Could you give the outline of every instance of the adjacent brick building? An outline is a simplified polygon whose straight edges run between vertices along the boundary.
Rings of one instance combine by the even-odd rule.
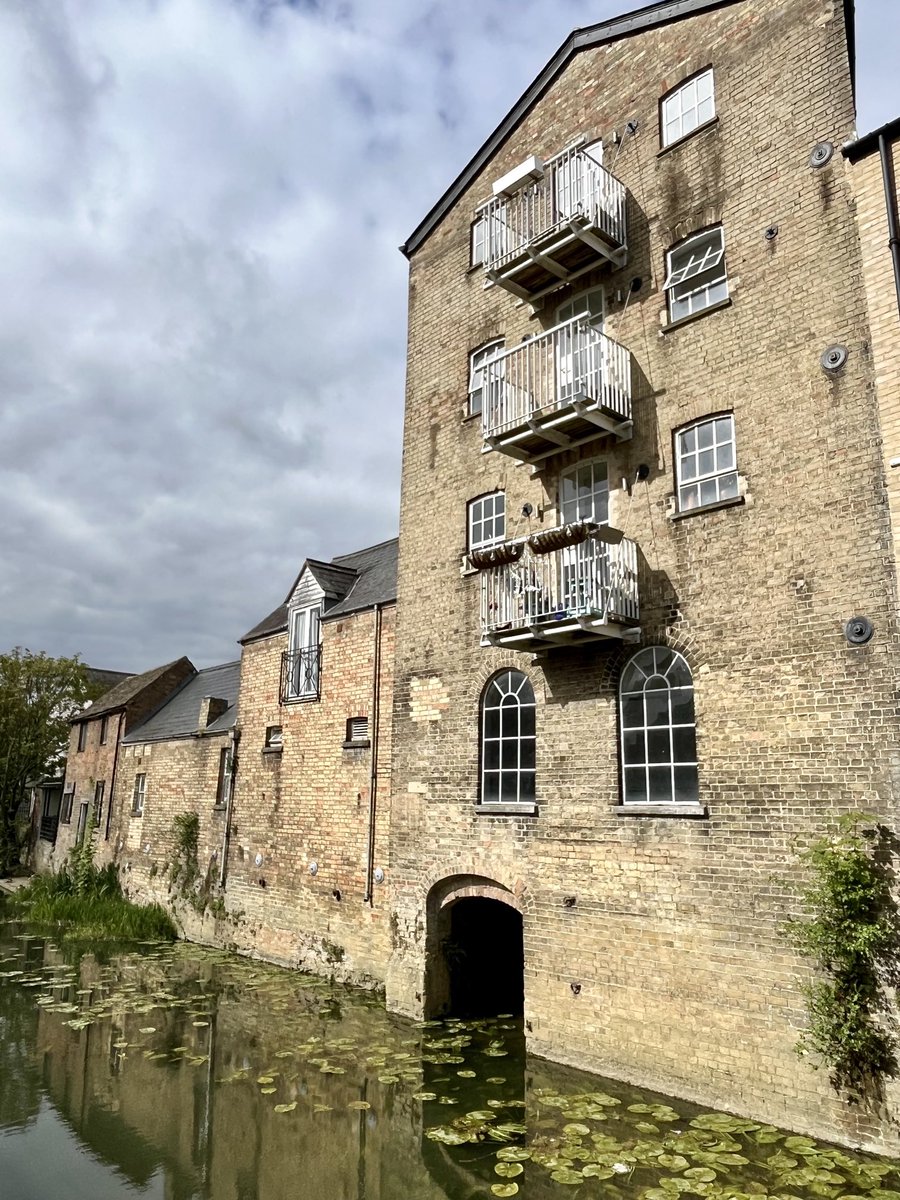
[[[290,965],[298,965],[368,986],[383,982],[390,950],[387,901],[383,884],[388,853],[392,688],[396,607],[396,539],[328,562],[306,560],[284,603],[242,638],[234,807],[231,815],[224,900],[231,919],[218,935],[238,949]]]
[[[869,335],[865,280],[887,304],[856,227],[870,187],[836,150],[854,135],[851,3],[827,0],[676,0],[574,33],[410,237],[409,347],[401,509],[390,876],[395,942],[386,984],[389,1005],[412,1016],[523,1005],[531,1050],[670,1092],[841,1140],[897,1146],[881,1115],[845,1106],[793,1048],[806,1017],[800,988],[810,969],[787,945],[781,924],[796,909],[797,853],[842,813],[865,808],[896,826],[895,782],[900,765],[896,708],[897,598],[893,513],[886,500],[884,435],[897,394],[876,405],[870,337],[883,394],[896,373],[896,326]]]
[[[127,732],[159,707],[196,670],[186,657],[137,675],[126,677],[72,719],[59,818],[55,842],[38,841],[35,866],[39,869],[60,866],[72,848],[93,828],[98,845],[109,841],[111,829],[111,798],[115,791],[121,744]]]
[[[122,742],[107,852],[121,865],[123,881],[130,892],[168,902],[174,881],[173,868],[180,871],[185,890],[214,891],[219,884],[232,775],[232,734],[236,718],[240,665],[238,661],[194,672],[154,715],[127,733]],[[182,854],[175,831],[175,819],[196,813],[196,847]]]

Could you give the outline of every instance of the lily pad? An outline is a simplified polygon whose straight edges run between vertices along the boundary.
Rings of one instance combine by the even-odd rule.
[[[493,1195],[500,1197],[511,1197],[516,1195],[519,1190],[518,1184],[513,1182],[502,1184],[492,1184],[490,1189]]]
[[[496,1158],[502,1162],[513,1163],[531,1160],[532,1156],[532,1152],[524,1147],[509,1146],[499,1149],[496,1153]]]
[[[293,1111],[297,1106],[297,1100],[289,1103],[279,1104],[274,1106],[274,1112],[281,1114]]]
[[[520,1162],[508,1162],[500,1161],[495,1164],[494,1169],[495,1173],[503,1178],[513,1178],[522,1174],[524,1169]]]
[[[555,1182],[567,1185],[578,1185],[582,1183],[584,1178],[581,1171],[566,1167],[561,1167],[551,1172],[551,1179]]]

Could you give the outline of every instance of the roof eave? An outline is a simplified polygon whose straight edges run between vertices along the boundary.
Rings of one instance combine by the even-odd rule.
[[[409,237],[399,248],[408,259],[420,248],[441,222],[475,178],[498,151],[574,56],[580,51],[602,45],[705,12],[737,3],[743,0],[665,0],[659,3],[621,15],[608,21],[574,31],[563,43],[547,64]],[[855,104],[855,51],[854,0],[843,0],[851,78]]]

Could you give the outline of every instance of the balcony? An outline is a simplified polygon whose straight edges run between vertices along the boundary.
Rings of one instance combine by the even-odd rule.
[[[626,226],[626,192],[623,184],[588,154],[578,149],[568,149],[545,164],[530,159],[529,183],[521,187],[524,176],[510,184],[513,194],[501,190],[479,214],[485,225],[484,269],[488,278],[522,300],[530,301],[604,263],[622,267],[627,259]]]
[[[533,463],[607,434],[621,441],[632,437],[632,361],[630,352],[595,328],[584,314],[517,345],[492,359],[484,366],[483,433],[485,451],[498,451],[525,462]]]
[[[585,521],[541,533],[480,552],[485,565],[481,574],[482,640],[492,645],[528,651],[608,639],[622,640],[638,624],[637,545],[614,530]]]
[[[319,700],[320,691],[321,645],[316,645],[282,653],[280,702]]]

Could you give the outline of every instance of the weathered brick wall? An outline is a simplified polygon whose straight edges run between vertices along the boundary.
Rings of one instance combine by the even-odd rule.
[[[124,735],[125,715],[122,711],[108,715],[106,744],[100,745],[101,717],[88,721],[85,748],[78,751],[79,725],[71,726],[67,757],[63,797],[56,841],[52,847],[47,843],[37,843],[35,866],[36,870],[56,870],[64,863],[76,840],[80,805],[85,803],[89,806],[88,817],[92,817],[96,783],[105,782],[104,802],[99,825],[93,834],[95,840],[103,841],[106,829],[107,811],[114,782],[116,751],[120,735]],[[74,797],[70,823],[62,821],[66,806],[65,789],[74,784]]]
[[[230,746],[230,733],[219,733],[123,746],[120,751],[110,840],[105,845],[98,843],[97,860],[102,861],[110,857],[119,864],[121,881],[129,894],[142,901],[156,900],[169,905],[176,902],[180,921],[187,921],[190,934],[196,919],[179,899],[185,900],[185,884],[173,887],[173,866],[184,881],[186,866],[196,866],[196,887],[217,887],[225,827],[225,808],[216,804],[220,752]],[[179,847],[174,825],[177,816],[196,812],[199,820],[196,863],[191,865]],[[138,772],[147,775],[143,815],[133,814],[134,781]]]
[[[871,349],[883,441],[882,464],[887,482],[886,489],[894,537],[894,559],[898,557],[900,530],[900,468],[890,466],[890,461],[900,454],[900,320],[891,256],[888,245],[889,232],[880,154],[876,147],[848,168],[856,206],[862,253],[863,278],[871,332]],[[892,159],[895,193],[900,172],[900,141],[888,147]]]
[[[376,618],[372,609],[322,624],[321,696],[318,701],[280,704],[281,655],[287,647],[286,633],[247,644],[243,650],[238,720],[240,739],[225,904],[233,918],[218,935],[239,950],[371,986],[382,984],[390,951],[386,887],[375,883],[370,900],[366,896],[372,747],[343,749],[348,718],[366,716],[373,738],[373,660]],[[374,866],[387,869],[390,784],[392,686],[395,610],[391,605],[381,612],[381,658]],[[284,747],[278,753],[264,748],[267,726],[282,726]]]
[[[817,141],[845,142],[854,125],[841,5],[830,0],[748,0],[579,54],[412,259],[401,525],[391,859],[396,937],[387,990],[389,1005],[419,1015],[424,1002],[429,891],[452,876],[475,876],[511,890],[524,914],[526,1015],[532,1048],[541,1054],[845,1141],[895,1146],[893,1132],[833,1098],[825,1076],[795,1056],[806,968],[786,945],[779,925],[795,909],[796,853],[841,811],[865,807],[894,821],[898,757],[892,657],[896,650],[894,559],[848,167],[837,154],[821,171],[808,166]],[[621,271],[584,276],[577,289],[604,281],[610,301],[605,331],[633,352],[639,384],[633,440],[562,454],[534,473],[497,453],[482,455],[479,421],[465,420],[467,353],[491,336],[510,344],[552,323],[469,270],[469,222],[494,181],[532,153],[547,159],[579,136],[606,138],[606,164],[629,188],[629,262]],[[468,499],[499,486],[507,489],[508,535],[529,531],[522,504],[532,504],[531,530],[557,523],[557,481],[563,467],[596,456],[607,459],[611,521],[639,544],[642,645],[667,644],[683,652],[694,676],[701,794],[709,818],[637,817],[618,811],[616,687],[630,650],[615,643],[531,657],[479,647],[479,580],[460,573]],[[478,695],[493,671],[509,664],[527,671],[537,695],[538,816],[488,816],[476,810]],[[672,430],[692,419],[724,410],[734,412],[744,505],[672,519]],[[687,232],[722,220],[732,305],[663,334],[665,250]],[[711,63],[715,70],[718,122],[681,145],[659,154],[658,98],[682,79]],[[842,624],[855,612],[873,619],[877,636],[863,648],[847,645]],[[833,342],[850,347],[843,371],[827,376],[818,357]],[[626,308],[614,298],[636,276],[643,283]],[[616,149],[609,137],[631,119],[639,128]],[[640,463],[650,467],[648,480],[623,489]]]

